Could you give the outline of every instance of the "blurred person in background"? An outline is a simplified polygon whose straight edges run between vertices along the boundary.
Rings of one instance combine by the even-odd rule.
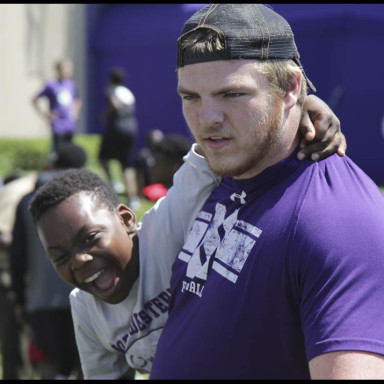
[[[10,290],[11,279],[10,275],[9,254],[9,247],[12,241],[12,231],[14,223],[17,204],[25,194],[33,190],[37,176],[37,172],[32,172],[25,175],[21,175],[17,173],[12,173],[4,178],[3,185],[0,191],[0,315],[0,335],[2,362],[3,380],[10,380],[30,378],[30,367],[23,351],[22,345],[26,343],[26,335],[23,333],[15,319],[13,307],[12,294]]]
[[[83,148],[73,143],[62,143],[53,157],[46,165],[38,177],[33,191],[25,195],[18,204],[12,234],[12,242],[10,246],[11,288],[13,293],[15,317],[20,325],[27,328],[30,332],[31,342],[28,349],[30,362],[39,373],[42,379],[81,378],[80,363],[74,333],[69,300],[69,294],[72,287],[60,279],[53,268],[39,239],[33,223],[32,217],[28,209],[30,201],[38,188],[57,174],[68,168],[80,168],[86,165],[87,157]]]
[[[164,136],[164,133],[159,129],[155,129],[150,131],[149,131],[146,137],[146,146],[141,149],[138,154],[135,161],[135,165],[137,178],[137,182],[138,194],[140,197],[144,197],[143,192],[143,188],[153,183],[151,175],[151,168],[153,167],[155,159],[154,160],[153,152],[157,145],[160,143]]]
[[[187,138],[182,135],[176,134],[163,135],[165,136],[152,148],[152,156],[153,160],[149,170],[151,183],[143,188],[143,196],[150,200],[155,201],[167,194],[168,189],[173,185],[173,176],[183,163],[183,158],[188,152],[191,146],[191,142]]]
[[[135,97],[131,91],[124,85],[125,77],[125,71],[121,68],[116,68],[112,69],[108,77],[108,84],[106,90],[106,97],[107,105],[103,113],[103,117],[106,122],[106,127],[102,139],[99,152],[99,161],[105,172],[109,182],[118,194],[122,192],[116,183],[112,178],[110,167],[110,160],[116,159],[119,163],[123,177],[128,198],[128,204],[132,209],[137,210],[140,206],[134,162],[134,149],[136,141],[138,129],[138,124],[136,116],[136,102]]]
[[[52,140],[52,152],[57,151],[59,145],[62,143],[72,142],[76,129],[76,124],[82,106],[82,102],[79,96],[77,86],[73,79],[74,66],[72,61],[66,59],[59,61],[55,64],[56,78],[48,81],[32,100],[32,104],[38,114],[44,118],[50,125]],[[48,98],[49,106],[48,110],[43,109],[39,103],[40,98]]]

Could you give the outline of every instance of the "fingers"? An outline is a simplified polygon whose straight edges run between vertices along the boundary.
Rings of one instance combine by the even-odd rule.
[[[308,142],[313,140],[315,137],[316,132],[311,120],[307,111],[303,111],[303,112],[299,126],[300,131],[303,136]]]
[[[314,161],[321,160],[336,153],[340,156],[344,156],[347,146],[345,136],[341,133],[340,126],[340,121],[327,104],[317,97],[308,95],[306,99],[303,110],[299,128],[304,138],[299,142],[300,150],[297,155],[298,160],[302,160],[306,158],[310,158]]]
[[[314,133],[312,140],[308,140],[305,136],[300,142],[300,150],[297,157],[300,161],[306,158],[310,158],[314,161],[317,161],[328,156],[337,151],[338,147],[341,143],[341,137],[336,133],[340,133],[339,126],[331,117],[330,115],[318,113],[315,121],[310,120],[309,125],[313,123],[315,128],[313,129]],[[304,116],[301,121],[308,121]],[[309,114],[307,119],[310,119]]]
[[[341,142],[340,146],[339,146],[337,151],[338,155],[342,157],[346,155],[345,154],[347,149],[347,144],[345,136],[341,133]]]
[[[317,112],[316,114],[310,113],[310,118],[312,119],[315,131],[315,135],[314,140],[324,141],[327,145],[337,133],[340,132],[340,122],[336,116],[332,112],[332,114],[326,112],[322,113],[323,112]]]
[[[314,161],[318,161],[326,158],[336,153],[340,156],[344,156],[346,149],[346,143],[345,136],[339,131],[333,135],[327,131],[322,141],[315,141],[308,143],[304,138],[300,144],[304,146],[297,154],[297,158],[300,160],[307,158],[309,158]]]

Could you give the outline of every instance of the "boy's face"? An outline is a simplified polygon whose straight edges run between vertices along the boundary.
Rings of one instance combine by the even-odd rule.
[[[134,213],[126,206],[122,204],[111,213],[100,201],[92,197],[86,192],[81,192],[72,196],[55,207],[51,208],[41,216],[37,224],[39,236],[56,271],[62,279],[72,285],[90,293],[108,303],[115,304],[121,302],[128,294],[138,276],[138,250],[133,245],[136,232],[136,218]]]

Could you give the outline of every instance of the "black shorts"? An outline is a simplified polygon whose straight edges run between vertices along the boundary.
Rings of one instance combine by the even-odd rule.
[[[56,152],[59,146],[64,143],[72,143],[73,139],[73,133],[67,133],[63,134],[53,133],[52,140],[52,150]]]
[[[136,140],[136,134],[121,134],[117,133],[112,130],[108,130],[103,136],[100,148],[99,154],[99,158],[108,160],[115,159],[119,161],[123,167],[134,167],[134,157],[133,151]]]

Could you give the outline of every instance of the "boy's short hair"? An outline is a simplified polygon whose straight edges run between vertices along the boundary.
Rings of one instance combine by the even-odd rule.
[[[41,216],[51,208],[56,206],[70,197],[81,192],[86,192],[102,203],[107,208],[112,211],[121,203],[118,197],[110,185],[103,180],[99,175],[83,168],[77,169],[70,169],[62,172],[57,175],[38,189],[31,201],[29,209],[35,222],[39,220]]]

